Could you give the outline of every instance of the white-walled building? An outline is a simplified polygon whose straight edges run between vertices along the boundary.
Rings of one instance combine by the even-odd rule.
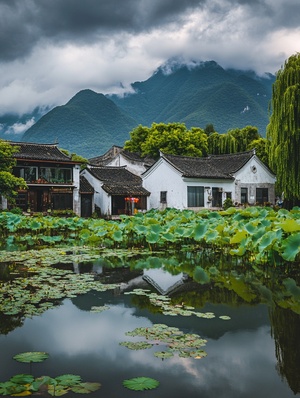
[[[149,209],[160,209],[171,207],[179,209],[216,208],[220,208],[224,202],[226,198],[230,198],[236,204],[253,204],[275,203],[275,185],[276,177],[268,167],[258,158],[254,150],[241,153],[221,155],[211,155],[207,157],[190,157],[161,154],[160,159],[142,174],[143,185],[151,194],[149,198]]]
[[[130,172],[124,167],[88,167],[80,174],[87,180],[94,190],[94,206],[97,206],[102,215],[107,217],[115,215],[126,214],[132,214],[136,211],[141,210],[147,210],[147,199],[150,193],[142,186],[142,178]]]

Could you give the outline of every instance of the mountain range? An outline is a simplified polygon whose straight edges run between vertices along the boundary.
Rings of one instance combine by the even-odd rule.
[[[204,127],[208,124],[212,124],[217,132],[222,133],[234,128],[241,128],[250,125],[258,127],[259,133],[264,136],[269,119],[268,110],[269,104],[272,94],[272,86],[275,79],[275,75],[267,74],[262,77],[258,76],[252,71],[226,70],[213,61],[184,65],[169,61],[155,71],[153,75],[145,81],[132,83],[131,92],[122,96],[101,94],[88,89],[80,91],[64,105],[55,107],[43,116],[22,135],[22,141],[33,142],[58,142],[60,147],[89,158],[103,154],[113,145],[123,146],[124,142],[130,138],[129,132],[140,124],[149,126],[154,122],[184,122],[188,128],[195,127]]]

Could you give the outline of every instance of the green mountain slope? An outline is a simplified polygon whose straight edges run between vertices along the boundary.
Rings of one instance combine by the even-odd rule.
[[[119,107],[132,116],[141,124],[149,125],[153,122],[184,122],[189,128],[194,126],[204,127],[211,122],[219,133],[223,133],[232,128],[243,127],[247,124],[251,124],[257,126],[261,135],[265,135],[265,130],[268,123],[268,106],[271,96],[274,76],[269,75],[264,78],[259,78],[252,72],[244,72],[233,70],[225,70],[212,60],[191,68],[184,66],[175,67],[171,73],[165,73],[163,67],[159,68],[156,73],[145,82],[137,82],[132,85],[135,93],[122,98],[115,96],[110,97]]]
[[[76,94],[67,104],[55,108],[43,116],[30,128],[24,134],[22,140],[48,143],[58,141],[60,147],[70,150],[88,158],[102,154],[113,145],[122,145],[129,137],[129,132],[139,124],[149,126],[154,122],[184,122],[188,128],[195,127],[204,127],[208,124],[213,124],[216,131],[220,133],[224,133],[233,128],[241,128],[247,125],[257,126],[263,137],[269,120],[268,113],[268,107],[272,92],[272,85],[275,78],[272,74],[260,78],[252,71],[226,70],[213,61],[195,64],[190,67],[182,65],[173,60],[161,67],[148,79],[143,82],[132,83],[133,93],[123,96],[98,94],[90,90],[83,90]]]
[[[23,134],[22,141],[47,143],[58,142],[60,147],[76,153],[86,157],[90,157],[98,155],[103,152],[103,146],[106,150],[113,143],[117,145],[123,145],[124,141],[128,138],[128,133],[136,126],[136,122],[131,117],[126,115],[109,99],[102,94],[98,94],[90,90],[83,90],[78,93],[65,105],[56,107],[46,114],[34,125]]]

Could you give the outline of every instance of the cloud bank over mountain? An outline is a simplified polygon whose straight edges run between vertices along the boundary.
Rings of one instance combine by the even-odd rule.
[[[180,57],[187,62],[191,60],[200,61],[214,60],[225,68],[253,69],[260,74],[267,72],[275,73],[288,57],[299,50],[300,36],[299,16],[300,12],[300,0],[191,0],[112,0],[108,1],[90,0],[0,0],[0,116],[10,113],[22,115],[33,111],[37,106],[49,110],[54,106],[65,102],[79,90],[88,88],[103,93],[121,93],[130,89],[130,84],[136,80],[146,80],[158,66],[173,57]]]

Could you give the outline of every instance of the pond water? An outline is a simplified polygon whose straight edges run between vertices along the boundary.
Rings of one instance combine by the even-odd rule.
[[[122,267],[107,269],[98,263],[93,264],[69,264],[74,273],[93,272],[97,280],[122,283],[115,289],[102,292],[93,290],[79,296],[61,300],[58,305],[30,318],[21,318],[14,328],[10,317],[0,315],[2,333],[0,337],[0,382],[4,382],[17,373],[29,373],[29,364],[16,362],[13,358],[15,354],[31,351],[46,351],[50,357],[43,362],[31,364],[31,371],[35,378],[42,375],[54,377],[64,374],[80,375],[83,381],[102,383],[100,389],[85,396],[119,398],[141,397],[206,398],[251,398],[289,398],[300,392],[300,315],[285,306],[256,299],[247,301],[232,288],[228,289],[225,284],[198,284],[183,272],[170,272],[162,269],[133,270]],[[151,328],[155,323],[177,328],[185,334],[196,334],[208,341],[202,348],[207,355],[201,359],[181,357],[175,352],[173,357],[163,359],[152,355],[157,351],[166,349],[161,341],[149,349],[133,350],[119,344],[125,341],[145,341],[142,337],[129,337],[126,333],[141,327]],[[186,313],[164,315],[159,306],[149,302],[150,293],[170,295],[174,309],[186,306],[191,311],[210,315],[202,317]],[[123,380],[141,376],[149,377],[160,381],[158,388],[148,391],[136,392],[122,386]],[[91,312],[92,307],[107,306],[102,312]],[[143,289],[148,293],[142,294],[134,289]],[[70,392],[65,396],[74,397],[79,395]],[[138,294],[127,294],[134,291]]]

